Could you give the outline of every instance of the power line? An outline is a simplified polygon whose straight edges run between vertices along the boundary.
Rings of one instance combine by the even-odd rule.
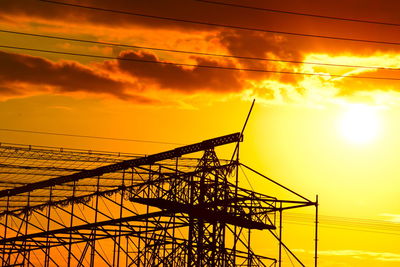
[[[134,142],[151,143],[157,144],[178,145],[185,145],[180,143],[166,142],[160,141],[144,140],[136,139],[116,138],[108,137],[96,136],[84,135],[70,134],[62,133],[48,132],[40,131],[24,130],[18,129],[0,128],[0,131],[15,132],[27,133],[34,134],[53,135],[58,136],[77,137],[82,138],[101,139],[105,140],[124,141]]]
[[[115,43],[106,42],[89,40],[56,36],[15,31],[5,30],[0,30],[0,32],[4,33],[13,34],[36,37],[52,39],[85,43],[105,45],[108,46],[141,49],[156,51],[190,54],[191,55],[209,56],[240,59],[263,61],[281,62],[299,64],[316,65],[338,67],[361,68],[369,69],[390,70],[400,70],[400,68],[396,68],[377,66],[353,65],[343,64],[339,64],[316,62],[308,62],[292,60],[275,59],[260,57],[251,57],[236,55],[219,54],[191,51],[151,47],[134,45]]]
[[[359,227],[349,227],[338,225],[331,225],[323,223],[319,223],[319,227],[336,229],[343,230],[355,231],[364,232],[376,233],[380,234],[399,235],[398,231],[390,230],[384,230],[374,229],[370,230],[363,228],[365,229],[363,229]],[[291,224],[302,225],[309,226],[313,226],[314,223],[301,222],[295,221],[289,221],[286,223]]]
[[[318,216],[323,220],[328,221],[338,222],[353,223],[361,223],[371,225],[381,225],[395,227],[399,229],[400,231],[400,224],[388,221],[372,219],[367,219],[339,216],[323,215]],[[308,214],[294,213],[286,213],[287,216],[294,218],[296,218],[312,220],[314,219],[313,215]]]
[[[319,215],[319,222],[322,227],[339,229],[343,229],[353,231],[371,232],[376,233],[381,233],[395,235],[400,235],[400,224],[394,222],[382,221],[384,220],[365,219],[348,217],[344,217],[324,215]],[[286,213],[285,220],[286,221],[291,224],[309,225],[310,226],[314,225],[314,215],[297,213]]]
[[[372,24],[380,25],[393,26],[400,26],[400,24],[388,22],[371,20],[357,19],[341,17],[315,14],[305,13],[290,11],[282,10],[267,8],[251,6],[223,2],[207,0],[195,0],[195,1],[225,6],[248,9],[253,10],[271,12],[276,13],[280,13],[293,15],[310,17],[326,19],[343,21],[352,22]]]
[[[316,76],[332,78],[351,78],[364,79],[383,80],[400,81],[400,78],[384,77],[361,76],[355,75],[350,76],[333,74],[321,73],[294,72],[288,71],[278,71],[262,69],[242,68],[229,67],[208,65],[200,65],[184,63],[149,60],[131,58],[115,57],[99,55],[77,53],[56,51],[54,50],[47,50],[21,47],[0,45],[0,47],[4,48],[21,50],[48,53],[66,55],[86,57],[102,59],[114,59],[126,61],[145,63],[159,64],[168,65],[180,66],[193,67],[203,68],[224,70],[237,71],[252,72],[265,73],[288,74],[293,75]]]
[[[325,225],[329,224],[338,226],[358,228],[363,228],[379,230],[388,231],[400,232],[400,224],[381,220],[366,219],[347,217],[331,216],[325,215],[320,215],[319,220],[321,224]],[[302,222],[313,224],[313,220],[315,219],[313,215],[293,213],[286,213],[286,219],[292,221],[304,221]]]
[[[137,13],[126,11],[87,6],[69,3],[55,1],[49,0],[37,0],[39,1],[49,3],[80,8],[113,13],[129,15],[149,18],[154,19],[165,20],[200,25],[227,28],[239,30],[243,30],[259,32],[280,34],[287,35],[306,37],[326,39],[335,40],[356,42],[389,45],[400,45],[400,42],[379,41],[375,40],[361,39],[342,37],[321,35],[310,34],[294,32],[280,31],[265,29],[223,24],[192,20],[167,17],[152,15]]]

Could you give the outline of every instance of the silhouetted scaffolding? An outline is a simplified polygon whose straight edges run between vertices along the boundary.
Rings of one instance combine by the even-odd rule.
[[[282,250],[290,254],[300,266],[304,266],[300,259],[282,242],[282,214],[284,210],[312,206],[318,207],[317,201],[311,201],[239,162],[239,144],[242,140],[242,135],[237,133],[147,156],[130,154],[5,144],[0,144],[0,219],[1,229],[0,254],[2,266],[223,266],[282,266]],[[282,199],[239,186],[240,175],[239,168],[261,177],[289,193],[293,198]],[[253,235],[265,231],[277,241],[276,250],[271,249],[256,253],[252,245]],[[220,160],[214,148],[231,143],[236,144],[232,160]],[[315,267],[317,263],[317,244],[315,240]],[[198,158],[186,156],[194,153],[201,154]],[[317,241],[317,215],[314,234]]]

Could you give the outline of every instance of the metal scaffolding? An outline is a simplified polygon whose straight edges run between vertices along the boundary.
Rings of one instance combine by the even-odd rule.
[[[282,266],[282,251],[286,251],[301,266],[305,265],[282,241],[282,214],[284,210],[312,206],[318,209],[318,201],[312,201],[283,186],[244,164],[239,162],[239,142],[243,141],[240,132],[148,156],[129,154],[4,144],[0,144],[0,255],[2,266],[224,266]],[[239,169],[243,169],[285,190],[292,197],[283,199],[240,186],[240,174]],[[276,240],[276,250],[268,249],[257,253],[253,245],[254,234],[268,234]],[[233,143],[236,147],[232,160],[220,160],[214,148]],[[315,230],[315,267],[317,264],[317,216]],[[187,156],[194,153],[198,158]]]

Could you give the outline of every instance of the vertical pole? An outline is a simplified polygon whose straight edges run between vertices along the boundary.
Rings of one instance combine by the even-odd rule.
[[[168,234],[171,221],[172,221],[173,215],[170,218],[168,223],[163,230],[164,232],[163,237],[163,241],[160,245],[160,247],[162,250],[162,261],[158,261],[160,262],[157,264],[164,266],[168,266],[168,260],[166,256],[167,248],[169,245],[167,241],[167,234]],[[171,184],[163,182],[162,182],[160,186],[162,188],[157,190],[159,191],[156,198],[160,198],[164,195],[163,194],[164,189],[166,192],[170,190],[171,190]],[[160,164],[158,171],[160,175],[162,172],[162,167]]]
[[[10,197],[8,194],[7,198],[6,211],[5,219],[4,232],[4,239],[8,238],[7,237],[8,220],[9,206],[9,201]],[[6,266],[7,264],[6,259],[5,261],[6,253],[6,243],[4,243],[3,248],[2,266]]]
[[[130,266],[129,265],[128,258],[129,260],[129,236],[125,236],[126,238],[126,267]]]
[[[143,241],[144,245],[144,250],[143,254],[142,254],[144,258],[143,261],[143,265],[146,266],[147,266],[148,247],[149,241],[148,241],[149,223],[149,219],[146,215],[145,224],[145,236]],[[152,177],[152,165],[149,165],[149,176],[148,181],[151,181]],[[150,187],[148,187],[147,194],[147,198],[151,198],[151,194]],[[149,205],[146,205],[146,214],[149,214]]]
[[[163,230],[164,232],[163,238],[163,242],[159,246],[163,249],[162,253],[162,257],[163,257],[162,261],[158,263],[159,265],[166,266],[168,261],[168,260],[166,257],[166,253],[168,245],[167,242],[167,235],[169,231],[170,221],[171,223],[172,218],[170,218],[168,226],[167,224]],[[161,186],[161,189],[159,189],[159,193],[157,195],[158,198],[161,198],[164,190],[167,191],[171,189],[169,188],[168,187],[168,183],[166,183],[162,182],[160,186]],[[162,171],[162,168],[160,164],[159,166],[159,171],[160,175]]]
[[[28,209],[25,214],[25,235],[29,234],[28,233],[28,223],[29,215],[29,211]],[[27,259],[27,242],[25,239],[24,244],[24,252],[23,261],[22,265],[25,266],[25,263]],[[30,192],[28,192],[27,201],[27,207],[29,210],[30,205]],[[29,261],[28,264],[29,266]]]
[[[237,199],[238,189],[239,171],[239,150],[240,148],[239,143],[238,141],[236,148],[236,168],[235,187],[235,193],[234,198]],[[234,229],[234,236],[233,241],[234,239],[233,250],[233,265],[236,265],[236,249],[238,238],[237,227],[235,224]],[[234,213],[237,217],[238,214],[236,214],[238,210],[237,203],[235,200],[234,209],[235,209]]]
[[[220,262],[220,266],[227,266],[228,262],[227,263],[226,242],[226,231],[225,233],[226,224],[221,222],[220,225],[221,237],[219,246],[218,257]],[[227,191],[228,185],[227,181],[228,177],[228,173],[224,173],[223,175],[224,177],[220,184],[218,184],[218,177],[216,177],[216,188],[219,188],[220,190],[221,191],[216,194],[222,194],[222,197],[219,198],[223,200],[221,201],[227,201],[228,195]],[[228,212],[228,205],[224,205],[221,210],[226,213]]]
[[[220,253],[224,253],[222,255],[222,266],[229,266],[229,260],[228,256],[226,252],[226,234],[226,224],[224,224],[222,229],[223,241],[222,249],[221,249]]]
[[[142,255],[143,255],[143,262],[144,266],[147,266],[147,261],[148,251],[147,253],[148,247],[148,239],[149,225],[149,221],[147,217],[146,216],[145,225],[145,235],[143,243],[144,247],[144,251]],[[146,208],[146,214],[149,214],[149,205],[147,205]],[[149,188],[150,190],[150,187]]]
[[[95,226],[95,227],[92,231],[92,238],[91,243],[92,241],[90,260],[90,267],[94,267],[95,265],[95,257],[96,247],[95,249],[96,235],[97,233],[96,228],[98,226]],[[100,176],[98,176],[97,179],[97,190],[95,204],[95,212],[94,223],[97,224],[99,197],[99,192]]]
[[[318,217],[318,205],[319,207],[318,199],[318,195],[316,195],[316,200],[315,205],[316,209],[315,222],[315,249],[314,262],[315,260],[314,266],[317,267],[318,261],[318,222],[319,224]]]
[[[172,265],[173,265],[175,257],[175,233],[176,223],[175,225],[176,219],[176,213],[173,213],[172,216],[173,223],[172,234],[172,254],[171,256],[173,260],[172,261]],[[177,191],[177,186],[179,185],[176,179],[174,179],[172,183],[173,193],[173,195],[176,195],[178,190]],[[178,157],[176,157],[175,164],[175,172],[176,178],[178,175]]]
[[[253,266],[252,263],[252,256],[251,252],[252,254],[251,247],[251,229],[248,229],[248,262],[247,266]]]
[[[27,266],[29,267],[31,265],[30,260],[31,250],[29,250],[28,253],[28,257],[27,262],[28,262]]]
[[[283,217],[282,202],[280,202],[279,217],[279,251],[278,266],[281,267],[282,265],[282,228],[283,226],[282,221]]]
[[[137,261],[136,266],[139,267],[141,266],[141,257],[140,259],[141,255],[141,234],[139,230],[138,236],[138,240],[137,255]]]
[[[137,255],[137,267],[140,267],[140,232],[139,230],[138,234],[138,238]],[[127,245],[126,262],[126,267],[127,267],[134,264],[133,260],[132,263],[128,264],[128,258],[129,242],[129,238],[130,237],[126,236],[127,240]],[[134,168],[131,168],[131,181],[130,188],[134,187],[133,186],[134,180]],[[127,184],[129,184],[129,180],[127,180]],[[127,193],[131,192],[128,189]]]
[[[195,242],[193,239],[193,234],[195,226],[196,221],[195,223],[194,217],[189,215],[189,222],[188,237],[187,258],[187,266],[190,267],[192,264],[194,255],[193,254],[193,247]],[[194,205],[195,199],[195,182],[194,175],[191,175],[189,181],[188,191],[189,197],[189,201],[190,205]]]
[[[211,259],[211,263],[208,263],[212,266],[223,266],[224,260],[220,255],[224,253],[223,248],[225,247],[224,240],[223,230],[222,230],[225,226],[223,222],[214,222],[212,225],[213,228],[212,233],[212,242]],[[221,184],[219,184],[219,173],[217,173],[213,175],[214,177],[214,191],[211,198],[208,202],[216,203],[220,200],[225,200],[225,196],[224,191],[226,187],[226,183],[221,181]],[[219,210],[217,206],[211,208],[218,213]],[[224,174],[223,179],[228,179]],[[227,211],[222,211],[225,212]]]
[[[50,261],[50,244],[49,235],[47,232],[46,237],[46,241],[45,260],[45,267],[49,267]],[[51,210],[52,192],[52,186],[50,186],[49,191],[49,201],[47,217],[47,230],[45,231],[49,232],[50,230],[50,222]]]
[[[113,259],[112,266],[116,266],[116,258],[117,244],[116,246],[117,242],[117,231],[115,228],[114,232],[114,236],[113,249]]]
[[[71,208],[70,223],[70,227],[74,226],[73,225],[74,209],[75,201],[74,201],[76,189],[76,181],[74,181],[73,186],[72,199]],[[68,261],[67,266],[70,267],[71,265],[72,246],[72,230],[70,233],[69,239],[68,254]]]
[[[206,260],[206,253],[204,247],[206,242],[205,237],[204,229],[205,231],[204,219],[200,217],[196,219],[197,234],[198,235],[193,238],[197,239],[197,262],[195,266],[200,266],[204,265],[204,261]],[[197,202],[196,204],[202,207],[204,205],[205,199],[206,190],[205,183],[206,173],[205,175],[204,168],[205,168],[207,163],[206,164],[207,159],[205,159],[202,162],[201,170],[202,168],[199,186],[199,191],[197,197]],[[204,155],[207,155],[207,150],[206,150]]]
[[[122,218],[123,208],[123,204],[125,188],[125,170],[123,171],[122,180],[122,185],[121,194],[120,205],[119,218]],[[117,265],[115,266],[119,266],[120,258],[120,249],[122,244],[121,243],[121,237],[122,233],[121,224],[122,224],[120,221],[119,226],[118,236],[117,255],[117,262],[116,260]]]

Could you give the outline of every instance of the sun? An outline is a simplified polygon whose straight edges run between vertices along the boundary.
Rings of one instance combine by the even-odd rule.
[[[377,109],[378,108],[363,104],[349,104],[346,109],[342,115],[339,122],[339,128],[340,132],[345,139],[350,143],[355,144],[364,144],[372,142],[378,136],[381,127]]]

